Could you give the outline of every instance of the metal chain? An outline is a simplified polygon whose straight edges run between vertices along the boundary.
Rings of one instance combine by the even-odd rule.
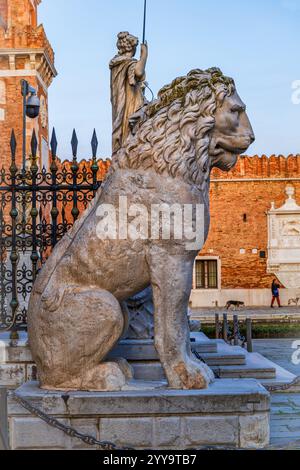
[[[296,377],[292,382],[288,384],[278,385],[264,385],[265,388],[270,392],[282,391],[291,389],[293,386],[297,386],[300,385],[300,376],[298,377]]]
[[[19,404],[33,415],[39,418],[43,421],[50,426],[59,430],[63,432],[67,435],[72,438],[76,438],[80,440],[86,444],[90,446],[97,446],[99,450],[107,451],[116,450],[134,450],[133,448],[125,447],[123,448],[117,447],[117,445],[111,442],[99,441],[92,436],[83,434],[79,432],[71,427],[65,425],[56,419],[48,415],[39,409],[34,406],[28,401],[21,397],[15,392],[12,392],[11,395]]]

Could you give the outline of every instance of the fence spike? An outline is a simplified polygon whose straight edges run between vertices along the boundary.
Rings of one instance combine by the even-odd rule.
[[[37,148],[38,144],[36,136],[36,133],[34,129],[33,131],[31,141],[31,146],[32,158],[35,159],[36,159],[37,153]]]
[[[72,147],[72,152],[74,160],[76,160],[77,156],[78,144],[78,140],[75,128],[73,131],[71,143]]]
[[[13,160],[15,159],[17,144],[14,130],[12,130],[11,135],[10,143],[11,153]]]
[[[92,138],[91,142],[92,150],[92,156],[95,161],[97,157],[98,142],[97,133],[96,135],[96,130],[94,129]]]
[[[52,159],[55,159],[57,155],[57,141],[55,128],[53,127],[51,140],[50,144],[52,156]]]

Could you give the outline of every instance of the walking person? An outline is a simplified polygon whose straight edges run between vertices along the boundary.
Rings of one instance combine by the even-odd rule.
[[[279,289],[281,287],[277,280],[275,278],[272,283],[272,288],[271,286],[272,294],[272,299],[271,308],[274,308],[275,299],[276,300],[279,308],[281,308],[280,296]]]

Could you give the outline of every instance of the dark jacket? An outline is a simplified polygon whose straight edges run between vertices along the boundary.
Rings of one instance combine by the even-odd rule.
[[[272,283],[272,294],[274,297],[278,297],[279,295],[279,291],[280,285],[276,283]]]

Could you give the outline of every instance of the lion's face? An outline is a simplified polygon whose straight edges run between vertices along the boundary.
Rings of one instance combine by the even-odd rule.
[[[215,126],[212,132],[211,141],[209,149],[209,153],[211,158],[211,167],[217,167],[224,171],[229,171],[235,164],[237,160],[237,156],[247,151],[248,147],[254,142],[255,138],[253,130],[246,112],[246,107],[236,92],[230,96],[226,97],[223,101],[217,108],[215,116]]]

